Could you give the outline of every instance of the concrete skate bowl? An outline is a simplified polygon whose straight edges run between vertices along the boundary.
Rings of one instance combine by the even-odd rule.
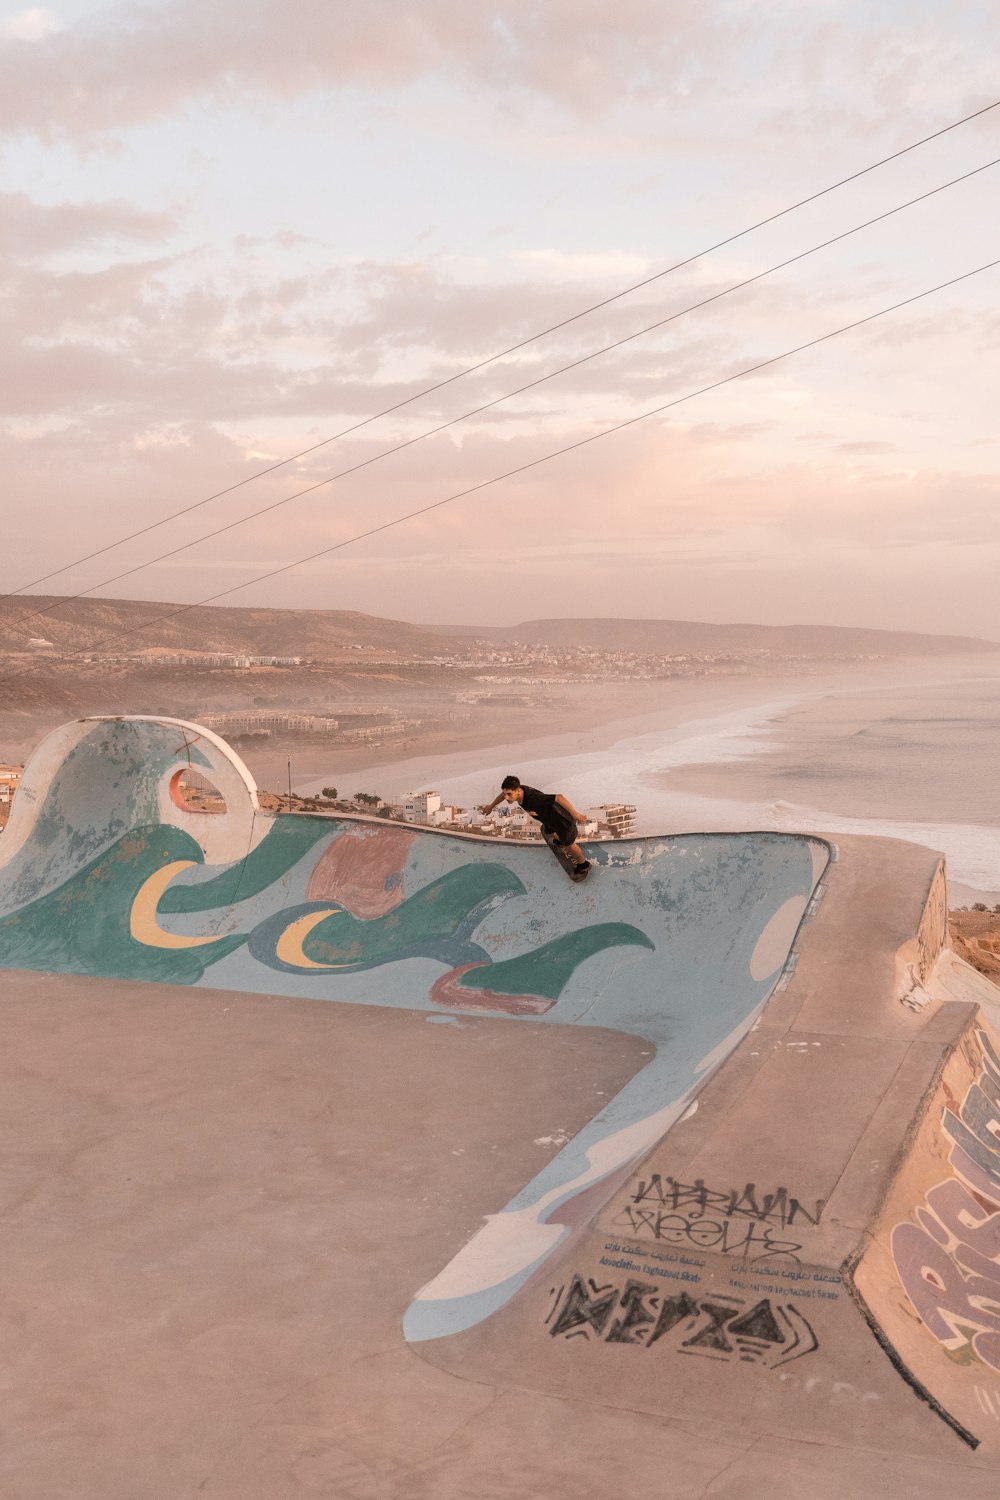
[[[488,1320],[580,1232],[754,1024],[786,971],[792,944],[829,860],[829,845],[808,837],[762,834],[639,838],[591,846],[595,868],[585,885],[572,885],[545,848],[451,834],[372,819],[261,812],[252,777],[226,743],[197,725],[161,718],[90,718],[67,725],[44,740],[28,764],[0,850],[0,965],[7,968],[148,981],[422,1011],[442,1020],[475,1013],[524,1025],[606,1027],[649,1042],[650,1061],[483,1228],[414,1300],[404,1326],[410,1341],[440,1340]],[[210,809],[184,803],[177,780],[190,767],[217,793]]]
[[[719,1428],[787,1457],[793,1444],[840,1452],[824,1494],[880,1494],[878,1473],[894,1476],[886,1493],[937,1494],[944,1474],[962,1469],[961,1494],[995,1497],[1000,1469],[1000,1041],[983,1016],[1000,1017],[1000,994],[945,947],[946,889],[940,856],[895,840],[844,840],[821,886],[822,906],[796,939],[794,966],[758,1021],[707,1082],[690,1108],[620,1176],[579,1233],[558,1245],[540,1270],[495,1316],[417,1346],[435,1366],[465,1379],[668,1419],[695,1434]],[[461,1254],[439,1281],[454,1277]]]

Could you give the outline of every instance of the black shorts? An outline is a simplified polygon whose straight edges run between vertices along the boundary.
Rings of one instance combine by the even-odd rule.
[[[559,845],[568,846],[576,842],[577,832],[576,820],[566,811],[557,807],[553,809],[551,813],[542,824],[543,830],[546,836],[553,838]]]

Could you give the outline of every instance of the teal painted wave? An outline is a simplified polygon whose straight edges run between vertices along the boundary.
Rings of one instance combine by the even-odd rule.
[[[328,839],[335,830],[328,821],[283,818],[276,821],[266,836],[246,857],[211,879],[193,884],[175,884],[166,891],[160,901],[160,910],[166,913],[195,913],[216,910],[258,895],[283,876],[319,842]]]
[[[234,934],[194,948],[153,947],[136,940],[131,933],[131,912],[135,900],[146,881],[166,865],[182,859],[203,863],[203,852],[195,840],[180,830],[164,825],[135,827],[57,888],[0,920],[0,965],[16,968],[187,984],[197,983],[209,966],[245,943],[246,934]]]
[[[494,994],[535,996],[556,1000],[577,967],[588,958],[611,947],[632,945],[655,951],[655,945],[647,935],[629,923],[604,923],[573,931],[515,958],[493,962],[486,967],[471,970],[457,979],[457,988],[472,991],[485,988]]]
[[[331,902],[314,902],[288,907],[258,925],[248,937],[250,955],[270,967],[289,973],[309,973],[315,964],[346,973],[414,957],[430,957],[452,967],[471,962],[489,963],[488,956],[470,937],[488,909],[505,896],[524,892],[522,881],[503,865],[488,863],[464,865],[432,881],[381,918],[359,919],[342,909],[331,912]],[[294,924],[315,913],[327,912],[298,944],[295,958],[279,957],[277,949]]]

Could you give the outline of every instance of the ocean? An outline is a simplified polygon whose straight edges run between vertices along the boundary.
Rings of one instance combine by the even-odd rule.
[[[446,800],[469,806],[491,799],[502,776],[513,769],[526,783],[564,792],[580,809],[612,801],[636,804],[638,833],[766,829],[888,836],[920,843],[947,855],[952,904],[1000,900],[1000,792],[996,783],[1000,746],[1000,660],[984,658],[879,665],[873,673],[827,679],[762,682],[757,702],[679,723],[669,716],[650,715],[650,730],[616,737],[615,725],[603,726],[596,748],[569,752],[553,738],[460,755],[448,763],[405,762],[373,772],[382,787],[395,778],[409,789],[440,788]]]
[[[647,789],[646,811],[662,817],[665,807],[656,794],[709,796],[715,814],[746,824],[764,818],[767,827],[901,837],[946,853],[953,901],[1000,900],[1000,791],[996,782],[1000,744],[1000,673],[984,673],[980,664],[975,673],[828,693],[760,715],[749,713],[743,726],[720,726],[711,762],[663,769]]]

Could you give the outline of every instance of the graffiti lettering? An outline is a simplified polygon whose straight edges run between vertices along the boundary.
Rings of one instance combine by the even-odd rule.
[[[734,1220],[697,1214],[670,1213],[628,1205],[615,1221],[615,1227],[624,1230],[638,1238],[650,1238],[663,1243],[733,1256],[751,1263],[780,1261],[797,1265],[801,1242],[785,1239],[771,1226],[751,1220]]]
[[[653,1173],[648,1180],[641,1180],[632,1198],[634,1204],[651,1202],[674,1211],[684,1210],[689,1218],[711,1212],[713,1217],[740,1218],[777,1224],[782,1228],[790,1227],[800,1220],[811,1227],[818,1226],[826,1200],[816,1200],[812,1213],[783,1186],[758,1198],[756,1184],[749,1182],[742,1187],[722,1191],[708,1188],[702,1179],[696,1178],[693,1184],[682,1183],[669,1176]]]
[[[579,1276],[574,1276],[564,1304],[550,1332],[553,1336],[581,1334],[586,1338],[588,1327],[601,1336],[618,1298],[618,1290],[613,1287],[597,1287],[593,1280],[585,1284]],[[594,1296],[589,1296],[587,1290],[588,1284]]]
[[[926,1191],[924,1204],[915,1210],[915,1221],[896,1224],[890,1241],[896,1271],[910,1301],[927,1330],[958,1360],[975,1360],[1000,1371],[1000,1059],[985,1032],[977,1030],[979,1075],[969,1088],[957,1112],[951,1107],[942,1110],[942,1129],[953,1145],[948,1159],[954,1175]]]
[[[814,1330],[796,1306],[762,1299],[751,1305],[724,1294],[696,1299],[687,1291],[666,1296],[663,1287],[630,1276],[622,1287],[586,1280],[576,1274],[568,1287],[553,1289],[553,1304],[547,1320],[551,1337],[651,1348],[662,1341],[675,1352],[779,1368],[819,1348]]]
[[[826,1201],[817,1198],[809,1208],[783,1186],[760,1194],[752,1181],[727,1190],[712,1189],[699,1177],[689,1184],[656,1172],[639,1182],[625,1209],[615,1221],[616,1227],[638,1238],[726,1255],[752,1263],[797,1265],[802,1242],[782,1236],[788,1228],[811,1229],[819,1224]]]
[[[644,1339],[649,1326],[657,1322],[655,1312],[645,1307],[644,1298],[650,1289],[646,1283],[631,1279],[627,1282],[619,1304],[625,1311],[624,1316],[615,1320],[612,1324],[607,1336],[607,1343],[639,1343]]]

